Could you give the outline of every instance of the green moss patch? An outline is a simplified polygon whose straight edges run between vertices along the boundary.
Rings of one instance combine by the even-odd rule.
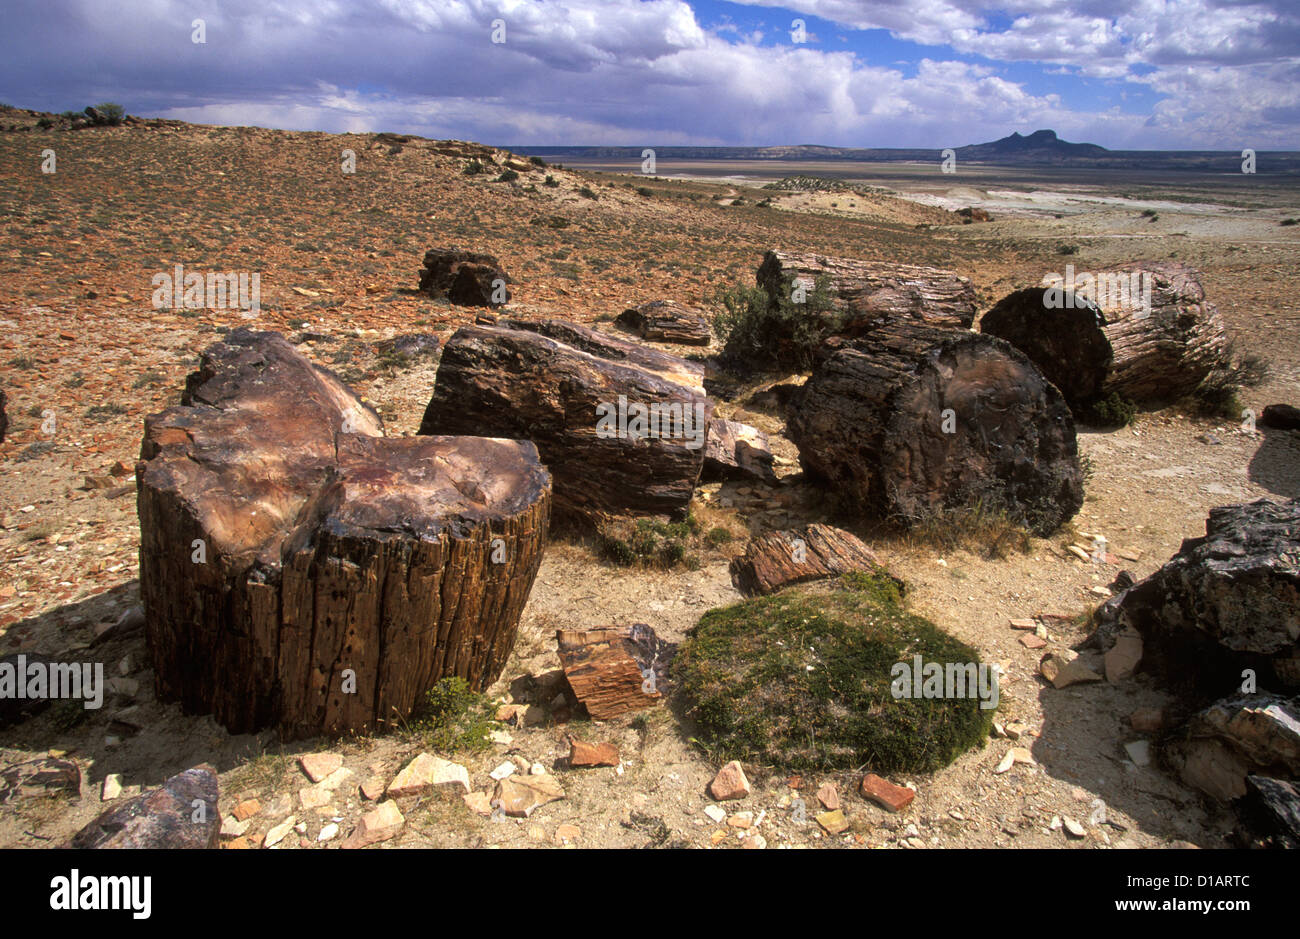
[[[980,698],[895,698],[891,690],[894,666],[920,655],[925,663],[979,663],[975,650],[903,608],[896,585],[887,578],[858,575],[842,578],[830,592],[796,590],[708,611],[679,650],[674,667],[699,726],[701,738],[720,759],[735,759],[783,770],[824,771],[864,768],[881,773],[934,771],[988,737],[994,709],[982,709]]]

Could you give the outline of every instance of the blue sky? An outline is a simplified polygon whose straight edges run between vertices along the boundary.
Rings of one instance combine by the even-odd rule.
[[[1294,0],[910,0],[473,0],[8,0],[0,35],[0,100],[20,106],[60,111],[112,99],[133,113],[202,122],[331,131],[396,131],[509,144],[742,145],[803,143],[944,148],[1052,127],[1063,137],[1117,148],[1300,149],[1300,5]],[[206,43],[192,42],[194,19],[203,19]],[[795,42],[793,20],[804,20],[806,42]],[[504,42],[492,42],[493,22],[505,23]]]

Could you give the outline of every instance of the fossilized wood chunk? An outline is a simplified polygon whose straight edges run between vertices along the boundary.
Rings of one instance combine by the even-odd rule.
[[[976,297],[971,281],[950,271],[922,266],[867,261],[805,253],[772,250],[767,252],[757,274],[757,283],[773,296],[788,293],[791,278],[811,295],[818,278],[828,278],[833,311],[845,317],[844,332],[852,334],[889,322],[910,321],[944,328],[969,329],[976,316]]]
[[[631,627],[603,627],[591,629],[558,630],[559,653],[565,675],[578,701],[585,706],[591,718],[601,720],[653,706],[663,701],[664,675],[676,647],[658,639],[650,626],[639,625]]]
[[[1204,537],[1185,539],[1178,553],[1157,572],[1108,600],[1098,611],[1094,643],[1103,650],[1110,650],[1126,628],[1134,628],[1143,638],[1143,667],[1179,685],[1190,685],[1212,696],[1241,685],[1243,669],[1254,669],[1261,687],[1300,688],[1300,498],[1281,503],[1265,500],[1211,509]]]
[[[660,300],[648,302],[626,310],[615,319],[615,325],[649,341],[701,346],[708,346],[712,337],[707,319],[701,311],[683,306],[671,300]]]
[[[804,471],[828,484],[850,504],[869,516],[893,518],[909,526],[942,512],[974,508],[1000,510],[1039,535],[1049,534],[1079,510],[1084,496],[1073,419],[1062,397],[1028,358],[1005,343],[981,334],[907,324],[890,324],[858,339],[832,338],[823,345],[813,374],[792,406],[786,433],[798,448]]]
[[[1207,301],[1197,272],[1183,265],[1165,262],[1130,266],[1091,274],[1095,286],[1079,285],[1080,274],[1074,276],[1075,291],[1063,277],[1060,286],[1037,286],[1018,290],[1003,299],[981,318],[980,331],[1002,337],[1030,357],[1076,410],[1112,392],[1140,405],[1171,401],[1194,391],[1211,372],[1228,364],[1228,337],[1215,307]]]
[[[336,377],[306,360],[277,334],[239,330],[205,352],[199,371],[190,377],[181,405],[148,418],[137,474],[141,531],[141,590],[158,694],[192,713],[211,713],[233,733],[276,725],[292,737],[363,730],[406,715],[422,693],[440,678],[456,674],[480,689],[498,676],[513,644],[517,622],[542,556],[548,525],[551,484],[532,443],[483,437],[384,438],[379,420]]]
[[[768,483],[775,482],[777,478],[773,469],[774,459],[767,434],[751,425],[714,417],[709,424],[704,466],[704,474],[711,478],[746,478]]]
[[[678,358],[562,321],[527,322],[507,319],[496,325],[462,326],[445,347],[433,391],[420,428],[420,434],[481,434],[534,441],[554,480],[556,514],[593,520],[619,515],[681,514],[689,503],[702,468],[712,403],[702,389],[702,368]]]
[[[512,282],[495,256],[457,248],[443,249],[434,248],[425,253],[418,289],[436,298],[446,297],[452,304],[471,306],[498,306],[510,301],[509,290],[497,293],[497,281],[507,284]]]
[[[860,539],[848,532],[822,524],[813,524],[803,528],[767,533],[752,539],[743,556],[731,562],[732,583],[745,594],[769,594],[792,584],[838,576],[853,571],[886,573],[875,555]]]

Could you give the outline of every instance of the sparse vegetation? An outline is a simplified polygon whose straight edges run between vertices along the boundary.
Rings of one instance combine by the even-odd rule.
[[[671,522],[649,518],[631,520],[621,519],[604,524],[597,530],[597,546],[599,555],[604,559],[623,566],[643,566],[670,569],[681,565],[695,570],[699,565],[699,559],[688,551],[692,547],[698,547],[701,525],[695,517],[688,514],[682,522]]]
[[[1101,427],[1124,427],[1132,423],[1138,412],[1136,404],[1113,391],[1083,407],[1077,418],[1085,424]]]
[[[464,678],[453,676],[441,680],[425,693],[424,697],[412,714],[406,729],[409,734],[422,740],[427,747],[438,752],[481,752],[490,748],[490,733],[494,728],[491,702],[486,695],[473,691]]]
[[[794,284],[791,278],[775,301],[763,288],[743,286],[721,289],[713,299],[713,304],[722,308],[713,318],[714,331],[725,346],[721,358],[731,367],[737,369],[780,365],[802,370],[810,366],[814,349],[840,325],[842,318],[833,312],[829,289],[829,278],[817,279],[812,290],[806,292],[802,304],[792,298]]]
[[[597,195],[590,187],[584,186],[579,189],[579,195],[585,198],[593,200],[599,199]]]
[[[478,175],[485,172],[485,167],[478,159],[471,159],[466,165],[463,170],[463,175],[470,176]]]

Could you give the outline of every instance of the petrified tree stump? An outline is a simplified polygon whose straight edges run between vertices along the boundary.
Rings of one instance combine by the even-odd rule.
[[[615,319],[615,325],[650,341],[700,346],[708,346],[712,338],[707,318],[700,311],[688,308],[668,299],[648,302],[626,310]]]
[[[533,441],[553,477],[556,512],[595,521],[616,515],[680,515],[689,503],[702,467],[712,402],[703,391],[701,366],[564,321],[525,322],[506,320],[495,326],[478,325],[461,327],[445,346],[432,395],[421,424],[420,434],[485,434]]]
[[[675,650],[675,645],[660,640],[649,626],[639,624],[631,627],[602,627],[591,629],[557,630],[560,657],[565,676],[575,696],[586,708],[591,719],[602,720],[656,705],[663,700],[663,682],[667,666]]]
[[[732,581],[738,590],[749,595],[767,595],[792,584],[833,577],[853,571],[887,573],[874,554],[860,539],[848,532],[822,524],[813,524],[800,529],[766,533],[753,539],[742,557],[733,560],[730,568]]]
[[[1171,401],[1194,391],[1213,370],[1227,366],[1228,339],[1216,308],[1207,301],[1197,273],[1181,264],[1161,263],[1118,268],[1087,275],[1075,275],[1071,267],[1057,285],[1039,285],[1014,292],[995,305],[981,320],[980,331],[1001,337],[1028,355],[1060,390],[1075,411],[1113,392],[1139,405]]]
[[[969,329],[975,319],[976,299],[972,281],[949,271],[920,266],[873,262],[811,254],[772,250],[767,252],[757,272],[757,282],[771,297],[788,296],[793,282],[802,285],[810,296],[817,280],[824,277],[829,281],[833,312],[843,315],[845,321],[841,329],[846,334],[857,334],[889,322],[908,321],[946,328]]]
[[[850,505],[871,516],[894,518],[908,526],[940,512],[975,507],[1005,511],[1013,520],[1044,536],[1079,511],[1083,495],[1074,424],[1063,398],[1024,355],[1002,341],[975,333],[906,324],[890,324],[861,339],[831,338],[819,350],[819,361],[788,421],[787,435],[797,445],[805,472],[828,483]]]
[[[418,288],[436,299],[444,297],[453,304],[471,306],[499,306],[509,301],[511,295],[507,289],[497,294],[497,281],[507,285],[512,282],[495,256],[457,248],[429,250],[425,255]]]
[[[1300,688],[1300,498],[1280,504],[1266,500],[1214,508],[1206,521],[1206,536],[1184,540],[1178,553],[1158,571],[1108,600],[1098,611],[1093,643],[1104,652],[1114,646],[1125,629],[1134,629],[1143,637],[1143,667],[1174,683],[1214,697],[1241,685],[1243,669],[1254,669],[1260,687]]]
[[[311,364],[277,334],[238,330],[206,351],[180,405],[148,418],[137,475],[141,529],[141,590],[159,698],[180,701],[187,712],[211,713],[233,733],[277,725],[290,737],[370,729],[408,713],[422,693],[443,676],[457,675],[481,689],[498,676],[513,644],[517,622],[540,561],[549,522],[550,484],[531,443],[478,437],[383,438],[380,420],[331,373]]]

